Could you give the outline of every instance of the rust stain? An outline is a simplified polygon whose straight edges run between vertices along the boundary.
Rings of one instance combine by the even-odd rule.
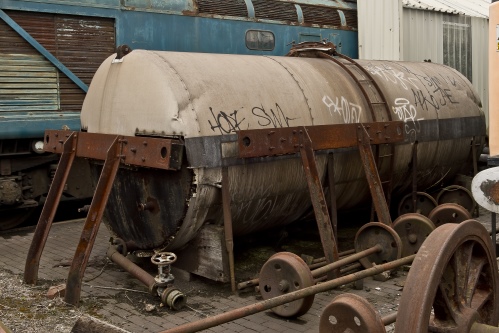
[[[491,201],[495,204],[499,204],[499,182],[498,182],[494,180],[488,180],[490,181],[483,182],[480,186],[480,188],[483,192],[485,197]]]

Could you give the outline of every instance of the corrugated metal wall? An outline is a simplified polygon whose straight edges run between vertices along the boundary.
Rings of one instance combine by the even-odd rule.
[[[403,8],[403,37],[404,49],[402,59],[406,61],[421,61],[430,59],[432,62],[443,63],[443,23],[442,14],[436,12]]]
[[[357,5],[359,33],[359,59],[366,59],[395,60],[401,60],[401,56],[403,52],[403,45],[401,41],[401,35],[402,3],[398,0],[358,0]]]
[[[488,19],[448,14],[440,12],[408,8],[404,7],[399,21],[399,17],[396,11],[398,0],[385,0],[381,1],[363,0],[358,0],[359,26],[359,58],[364,59],[382,59],[389,60],[422,61],[429,59],[433,62],[450,65],[469,77],[480,96],[488,125],[488,57],[487,53]],[[397,59],[397,47],[398,33],[400,37],[400,55]],[[400,20],[402,22],[400,31],[396,32],[396,27]],[[471,39],[468,31],[471,24]],[[468,61],[470,57],[469,49],[471,49],[471,61]]]
[[[98,67],[115,49],[115,32],[113,19],[72,16],[26,12],[6,11],[8,15],[77,76],[88,85]],[[0,20],[0,49],[4,58],[9,57],[13,61],[29,61],[31,65],[38,63],[46,67],[48,62],[40,58],[39,53],[17,33]],[[57,84],[60,94],[60,111],[80,111],[85,94],[81,89],[68,78],[53,67],[58,79]],[[26,100],[26,94],[20,94],[16,96],[9,95],[10,103],[15,100],[19,101],[18,105],[29,104]],[[14,83],[3,80],[0,100],[7,99],[2,92],[7,87]],[[19,75],[24,75],[25,69],[20,69]],[[33,109],[28,108],[24,109],[16,107],[17,111]],[[53,109],[40,107],[39,111]],[[41,79],[42,75],[34,77]],[[34,83],[30,83],[32,87]]]
[[[473,77],[472,81],[473,85],[479,94],[481,98],[482,103],[485,114],[487,126],[487,132],[488,134],[489,114],[489,90],[488,81],[489,77],[488,52],[488,20],[483,18],[477,18],[471,17],[472,35],[472,59]]]

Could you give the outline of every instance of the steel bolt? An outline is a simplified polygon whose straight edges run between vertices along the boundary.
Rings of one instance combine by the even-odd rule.
[[[143,156],[141,160],[144,162],[145,162],[146,158],[144,157]]]
[[[130,150],[131,152],[136,153],[137,149],[134,147],[133,146]]]
[[[418,238],[416,234],[410,234],[408,237],[408,239],[411,244],[415,244],[416,243]]]

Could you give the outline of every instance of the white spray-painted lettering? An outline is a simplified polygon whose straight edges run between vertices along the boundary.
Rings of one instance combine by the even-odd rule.
[[[417,139],[417,135],[420,131],[420,125],[419,121],[425,118],[417,118],[417,110],[414,105],[410,104],[409,100],[402,98],[397,98],[394,102],[395,106],[391,108],[396,115],[397,115],[400,120],[404,121],[404,126],[406,134],[409,136],[411,142],[415,142]]]
[[[356,104],[350,102],[344,97],[336,97],[335,100],[326,95],[322,100],[324,104],[328,107],[329,112],[332,117],[334,113],[338,113],[343,119],[344,123],[356,123],[360,122],[361,115],[362,111],[362,107]]]
[[[407,76],[404,72],[395,70],[389,66],[385,65],[378,66],[378,65],[369,64],[364,68],[372,75],[376,75],[380,77],[389,82],[400,85],[403,89],[408,90],[411,86],[417,88],[418,88],[417,81],[419,80],[415,77]]]

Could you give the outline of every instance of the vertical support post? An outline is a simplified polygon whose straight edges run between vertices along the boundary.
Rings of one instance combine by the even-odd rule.
[[[222,200],[223,206],[224,228],[225,239],[227,251],[228,252],[230,275],[231,285],[232,292],[236,292],[235,272],[234,261],[234,244],[233,237],[232,218],[230,206],[231,206],[231,202],[229,186],[228,167],[224,166],[222,169]]]
[[[333,230],[334,239],[338,239],[337,234],[337,226],[338,222],[337,211],[337,201],[335,188],[334,169],[334,154],[328,154],[328,172],[327,170],[328,178],[328,182],[330,194],[330,213]]]
[[[473,169],[473,176],[477,176],[476,175],[478,172],[478,166],[477,151],[476,147],[477,145],[477,141],[476,143],[477,138],[478,137],[474,136],[472,138],[472,149]],[[477,217],[479,217],[479,209],[478,205],[475,204],[474,215]],[[474,201],[474,198],[471,199]]]
[[[493,247],[493,253],[495,258],[497,257],[496,248],[497,247],[496,242],[496,232],[497,234],[496,218],[497,214],[495,212],[491,212],[491,235]]]
[[[376,165],[371,147],[369,135],[363,125],[359,124],[357,131],[358,143],[359,151],[369,187],[377,215],[381,223],[391,226],[392,224],[388,206],[386,200]]]
[[[417,151],[418,143],[417,141],[413,144],[412,155],[412,192],[413,212],[416,213],[417,211]]]
[[[95,240],[114,180],[118,170],[121,159],[122,144],[127,143],[118,135],[108,150],[105,161],[97,186],[83,229],[80,240],[75,253],[69,273],[67,281],[67,287],[65,297],[65,302],[77,306],[79,302],[81,291],[81,285],[83,277]]]
[[[62,193],[74,160],[76,152],[77,134],[71,131],[63,144],[63,152],[61,156],[44,205],[38,222],[35,231],[28,253],[25,265],[24,276],[24,282],[28,284],[37,284],[39,266],[42,253],[48,237],[54,217],[58,207]]]
[[[337,243],[332,226],[324,194],[319,176],[311,140],[305,127],[304,127],[299,131],[300,137],[300,153],[306,177],[312,203],[315,215],[326,260],[327,263],[333,263],[339,259]],[[332,271],[328,273],[328,279],[332,279],[336,277],[336,272]]]

